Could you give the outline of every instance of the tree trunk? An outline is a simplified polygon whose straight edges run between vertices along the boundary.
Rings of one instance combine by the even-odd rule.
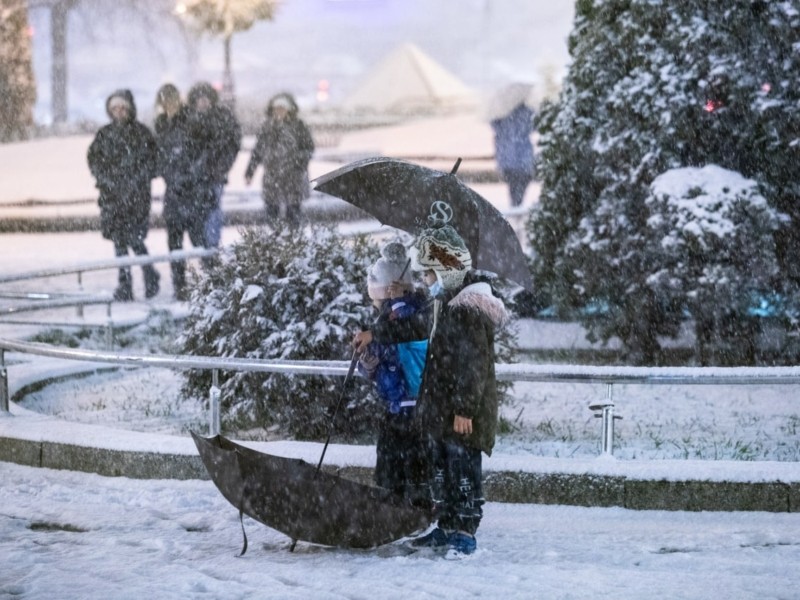
[[[232,111],[235,109],[235,94],[233,77],[231,67],[231,42],[232,36],[228,35],[224,37],[224,68],[222,90],[221,99],[222,103]]]
[[[61,124],[67,122],[68,110],[67,71],[67,47],[68,13],[73,4],[73,0],[64,0],[53,4],[51,11],[51,56],[52,60],[51,73],[51,102],[53,124]]]

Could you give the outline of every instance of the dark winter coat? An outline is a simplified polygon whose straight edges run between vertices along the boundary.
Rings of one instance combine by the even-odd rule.
[[[217,103],[216,90],[205,84],[199,84],[190,90],[188,98],[188,126],[191,143],[193,144],[192,152],[195,157],[190,173],[196,183],[210,185],[224,185],[227,181],[227,176],[234,163],[240,148],[242,135],[240,125],[231,111]],[[200,96],[210,97],[212,105],[205,113],[196,110],[197,102]]]
[[[420,388],[427,350],[427,340],[415,340],[403,342],[384,344],[372,342],[366,351],[369,355],[377,358],[377,364],[371,369],[363,362],[359,362],[359,372],[368,377],[375,383],[377,392],[390,414],[398,414],[402,413],[413,414]],[[407,294],[402,297],[384,300],[376,323],[406,319],[418,313],[425,298],[417,294]]]
[[[163,215],[168,225],[173,225],[180,229],[186,228],[193,221],[204,222],[210,213],[216,206],[216,198],[211,187],[211,179],[202,174],[206,150],[202,127],[198,126],[195,131],[201,134],[200,140],[192,136],[193,131],[188,108],[184,107],[170,119],[164,114],[159,115],[155,122],[156,139],[158,147],[158,161],[157,172],[164,180],[166,185]]]
[[[157,152],[155,139],[147,127],[136,120],[136,109],[132,94],[127,90],[121,90],[109,96],[106,105],[108,113],[108,102],[115,97],[124,97],[131,107],[129,118],[126,122],[112,122],[99,130],[89,148],[87,158],[89,167],[100,193],[99,200],[102,233],[105,238],[123,241],[146,237],[151,206],[151,181],[156,175]]]
[[[173,117],[169,117],[165,114],[159,114],[154,123],[155,135],[158,147],[158,153],[157,174],[163,178],[167,186],[178,189],[189,185],[191,180],[190,175],[193,163],[198,159],[196,151],[198,148],[192,142],[189,129],[189,116],[187,108],[183,107]]]
[[[285,120],[279,120],[272,117],[271,104],[267,111],[267,119],[262,125],[257,136],[256,143],[247,167],[246,176],[251,178],[259,165],[263,165],[262,195],[266,205],[283,203],[298,204],[309,196],[310,190],[308,175],[308,166],[315,148],[312,136],[307,126],[297,115],[297,108],[293,100],[289,100],[294,107]]]
[[[508,315],[502,301],[494,297],[488,283],[474,283],[469,275],[464,286],[444,297],[437,317],[435,330],[429,341],[426,365],[417,406],[417,417],[421,431],[437,440],[454,440],[490,454],[494,445],[497,422],[498,398],[496,388],[494,338],[496,328],[507,319]],[[372,328],[373,339],[379,343],[426,338],[432,326],[434,303],[430,302],[429,309],[402,321],[378,323]],[[455,415],[472,419],[473,433],[465,437],[452,431]]]
[[[496,386],[494,341],[496,328],[509,317],[502,302],[492,295],[489,283],[474,283],[444,297],[436,321],[435,330],[429,341],[428,356],[416,412],[421,430],[436,440],[455,441],[480,450],[490,456],[494,445],[497,425],[498,399]],[[453,432],[454,419],[456,415],[472,419],[473,433],[467,436]]]
[[[534,158],[533,147],[530,137],[533,132],[533,120],[534,114],[532,110],[524,104],[520,104],[514,110],[504,117],[491,121],[495,136],[495,143],[496,159],[499,169],[504,172],[509,171],[514,171],[532,174],[534,169]]]

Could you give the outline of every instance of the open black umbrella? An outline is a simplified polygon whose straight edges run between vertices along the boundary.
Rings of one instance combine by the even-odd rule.
[[[210,477],[226,499],[235,507],[254,519],[297,540],[332,546],[355,548],[370,548],[391,542],[427,527],[432,519],[431,514],[410,505],[402,498],[385,489],[363,485],[323,471],[299,459],[291,459],[262,453],[235,443],[222,436],[207,438],[191,433]]]
[[[462,183],[455,174],[459,161],[450,174],[398,159],[376,157],[353,162],[314,180],[315,189],[343,200],[360,208],[385,224],[413,234],[435,222],[448,223],[461,235],[470,251],[474,268],[494,272],[499,276],[513,281],[528,289],[532,289],[532,276],[517,236],[509,223],[495,207],[476,192]]]

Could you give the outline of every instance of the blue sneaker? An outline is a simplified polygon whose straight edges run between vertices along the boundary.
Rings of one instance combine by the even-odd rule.
[[[471,535],[460,532],[454,532],[449,537],[447,542],[448,548],[445,558],[450,559],[458,559],[472,554],[476,551],[477,543],[475,537]]]
[[[410,541],[411,546],[419,548],[427,547],[430,548],[442,547],[448,545],[449,537],[447,533],[442,529],[437,527],[427,534],[414,539]]]

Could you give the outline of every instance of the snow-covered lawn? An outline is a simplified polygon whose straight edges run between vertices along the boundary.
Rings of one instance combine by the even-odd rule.
[[[4,557],[0,586],[1,598],[116,599],[169,598],[369,600],[500,598],[505,600],[605,598],[639,600],[643,598],[725,600],[796,598],[800,557],[800,516],[786,513],[690,513],[488,503],[478,538],[477,554],[460,562],[445,561],[430,555],[390,556],[391,552],[342,550],[299,543],[294,554],[288,551],[290,539],[249,519],[244,520],[250,545],[246,556],[236,559],[242,540],[237,513],[209,481],[144,481],[0,464],[0,554]]]

